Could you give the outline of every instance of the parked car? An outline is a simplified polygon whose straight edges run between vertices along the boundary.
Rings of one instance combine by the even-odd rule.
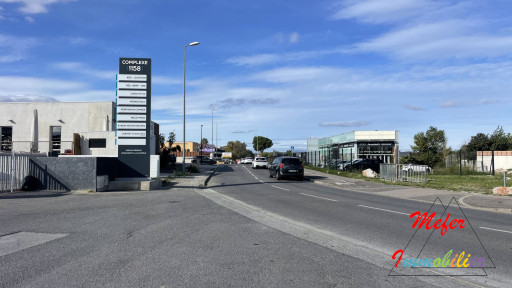
[[[304,165],[300,159],[296,157],[276,157],[268,169],[270,178],[275,177],[278,181],[284,177],[296,177],[300,180],[303,180],[304,176]]]
[[[338,170],[342,170],[344,169],[344,165],[348,162],[351,162],[347,160],[340,161],[342,160],[338,160],[337,163],[336,167],[337,167]]]
[[[430,167],[426,165],[408,164],[404,164],[402,167],[402,171],[411,173],[414,172],[422,172],[433,173],[433,169]]]
[[[212,159],[206,156],[194,156],[192,163],[206,164],[211,165],[215,164],[216,162]]]
[[[374,159],[369,158],[365,159],[360,159],[356,160],[351,163],[350,161],[345,164],[344,168],[345,170],[349,169],[356,170],[364,170],[369,168],[378,173],[380,172],[380,165],[381,161],[377,159]]]
[[[244,164],[252,164],[253,160],[253,158],[251,157],[246,157],[244,161]]]
[[[260,168],[258,167],[267,168],[268,166],[267,159],[264,157],[256,157],[252,163],[252,168],[255,169]]]

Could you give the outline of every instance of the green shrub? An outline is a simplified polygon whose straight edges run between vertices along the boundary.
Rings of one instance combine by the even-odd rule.
[[[188,171],[186,172],[193,173],[199,173],[199,167],[195,164],[191,164],[193,165],[188,166],[186,170]]]

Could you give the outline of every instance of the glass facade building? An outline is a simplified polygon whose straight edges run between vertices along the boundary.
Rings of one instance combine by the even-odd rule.
[[[306,161],[310,164],[317,166],[327,166],[331,163],[336,163],[340,161],[349,161],[357,159],[373,158],[381,160],[384,163],[395,163],[398,156],[398,145],[399,133],[396,129],[389,131],[354,131],[323,138],[311,138],[307,139],[307,146]]]

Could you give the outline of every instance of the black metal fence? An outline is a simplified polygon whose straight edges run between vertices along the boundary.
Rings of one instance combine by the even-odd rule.
[[[453,169],[455,173],[463,174],[467,171],[476,172],[481,172],[490,174],[495,175],[495,151],[488,151],[488,155],[484,156],[485,153],[481,151],[477,152],[476,151],[472,152],[457,151],[451,153],[446,156],[445,161],[446,167]],[[490,155],[490,160],[488,159]]]

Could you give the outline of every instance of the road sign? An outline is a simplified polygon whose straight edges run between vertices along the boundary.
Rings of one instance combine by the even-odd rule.
[[[119,166],[120,178],[130,178],[149,177],[150,173],[150,161],[151,109],[151,59],[147,58],[119,58],[119,73],[117,79],[117,131],[118,159],[123,164]]]

